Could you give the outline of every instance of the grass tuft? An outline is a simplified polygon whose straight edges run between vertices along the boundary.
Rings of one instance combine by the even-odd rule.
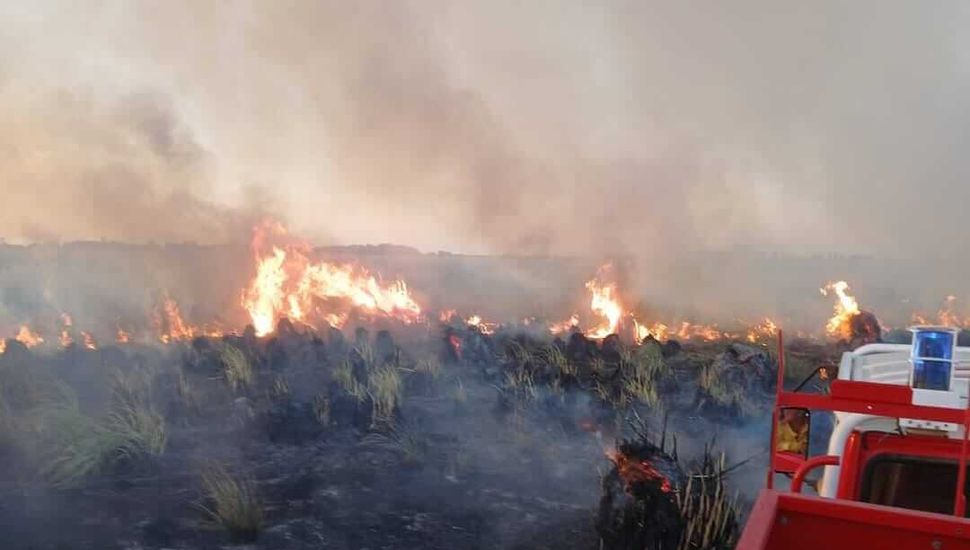
[[[252,384],[254,380],[254,371],[251,363],[241,349],[229,343],[222,343],[219,352],[220,361],[223,367],[223,375],[233,392],[248,389]]]
[[[41,426],[48,457],[41,469],[42,475],[56,487],[74,487],[87,477],[119,463],[130,463],[160,455],[164,452],[167,439],[166,421],[155,409],[149,398],[151,386],[150,379],[136,373],[125,376],[119,373],[114,378],[112,385],[112,402],[106,417],[99,421],[80,413],[76,400],[68,400],[58,404],[47,404],[47,415]]]
[[[206,496],[207,503],[200,506],[210,520],[222,527],[234,542],[252,542],[256,540],[263,528],[264,518],[262,504],[258,496],[254,480],[250,478],[235,478],[222,465],[211,465],[202,472],[202,483]]]
[[[676,494],[677,504],[685,527],[677,550],[688,550],[700,548],[714,550],[728,550],[734,548],[738,532],[738,518],[739,514],[736,497],[729,497],[725,486],[725,458],[723,452],[718,459],[713,459],[711,445],[706,445],[700,468],[690,476],[685,487]]]
[[[392,425],[395,412],[402,399],[402,379],[397,367],[392,363],[373,370],[368,376],[367,392],[372,401],[372,426]]]

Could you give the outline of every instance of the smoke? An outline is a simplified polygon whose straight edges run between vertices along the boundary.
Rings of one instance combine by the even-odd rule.
[[[0,34],[0,189],[4,195],[0,235],[14,242],[91,239],[209,243],[246,240],[252,220],[270,213],[320,244],[394,242],[424,249],[497,254],[550,254],[632,258],[638,292],[649,301],[678,289],[696,295],[686,314],[713,302],[771,313],[775,298],[761,295],[766,276],[749,257],[702,256],[712,251],[767,250],[796,255],[862,253],[887,258],[963,257],[962,210],[970,192],[962,182],[967,72],[959,31],[969,9],[960,3],[814,3],[781,11],[771,2],[753,0],[729,7],[703,3],[605,2],[290,2],[213,4],[60,2],[0,7],[6,25]],[[797,291],[808,293],[839,273],[806,274]],[[932,300],[969,289],[935,287]],[[782,280],[793,272],[780,268],[766,277]]]
[[[958,34],[964,5],[845,5],[815,3],[788,11],[759,0],[729,7],[689,3],[408,3],[293,2],[201,6],[148,3],[6,6],[2,82],[5,205],[4,235],[31,240],[89,237],[210,241],[229,238],[247,187],[260,185],[298,227],[337,241],[399,241],[428,249],[498,252],[554,253],[625,252],[664,256],[680,250],[743,245],[826,251],[940,252],[958,247],[959,209],[970,191],[961,183],[964,115],[960,99],[967,84]],[[927,245],[904,220],[925,220],[941,238]]]

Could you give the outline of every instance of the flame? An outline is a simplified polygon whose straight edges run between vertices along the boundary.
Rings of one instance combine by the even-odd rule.
[[[617,287],[616,283],[603,281],[609,274],[612,268],[611,264],[606,264],[599,269],[595,277],[586,283],[586,288],[592,293],[590,306],[593,313],[603,318],[599,325],[587,331],[587,336],[598,339],[617,333],[621,319],[623,315],[623,310],[618,298]]]
[[[763,321],[753,326],[749,327],[746,338],[750,343],[755,343],[761,340],[774,337],[777,333],[778,327],[772,319],[765,317]]]
[[[822,296],[828,296],[831,292],[835,293],[838,299],[834,306],[834,315],[829,320],[826,326],[826,333],[830,336],[835,337],[839,337],[848,339],[852,336],[850,323],[852,318],[860,313],[860,311],[857,300],[852,296],[848,294],[849,284],[845,281],[838,281],[829,283],[820,289]]]
[[[130,343],[130,334],[122,328],[118,326],[116,333],[116,342],[120,344]]]
[[[614,462],[621,478],[625,483],[625,488],[628,492],[634,484],[649,481],[660,481],[660,490],[665,493],[670,493],[673,489],[668,479],[661,474],[649,461],[632,459],[618,450],[610,449],[605,452],[609,459]]]
[[[167,344],[175,341],[188,340],[192,339],[196,334],[196,329],[183,320],[180,309],[176,301],[168,296],[164,296],[161,303],[154,312],[153,316],[153,320],[157,330],[159,340],[163,343]]]
[[[556,323],[554,323],[549,326],[549,330],[552,334],[556,335],[571,332],[575,328],[579,326],[579,317],[577,314],[573,314],[569,319]]]
[[[93,350],[97,350],[97,345],[94,339],[90,333],[81,330],[81,333],[83,344],[86,349]]]
[[[970,328],[970,318],[963,318],[955,311],[957,299],[956,296],[948,295],[941,306],[936,315],[936,324],[949,327],[964,328]],[[926,317],[918,313],[914,313],[912,317],[914,323],[922,325],[932,324]]]
[[[286,229],[279,223],[267,222],[255,228],[252,248],[256,264],[256,274],[242,295],[242,304],[249,314],[256,333],[260,337],[272,332],[278,319],[285,316],[305,323],[315,312],[315,301],[332,299],[343,300],[367,313],[385,315],[409,324],[421,318],[421,309],[411,296],[405,283],[399,280],[384,284],[379,278],[359,266],[310,261],[308,254],[309,247],[304,242],[290,242],[285,244],[268,246],[270,240],[288,241]],[[327,312],[322,315],[333,326],[340,328],[347,317],[346,313]]]
[[[455,354],[456,358],[460,361],[462,358],[462,341],[458,336],[454,334],[450,334],[448,337],[449,342]]]
[[[457,315],[457,311],[453,309],[442,310],[439,314],[439,321],[442,323],[448,323],[453,317]]]
[[[694,324],[683,320],[676,334],[677,337],[684,340],[689,340],[692,338],[697,338],[706,341],[715,341],[725,339],[730,336],[718,329],[717,325],[708,325]]]
[[[73,338],[70,330],[74,324],[70,315],[66,313],[61,313],[61,318],[63,327],[59,336],[59,342],[61,346],[65,348],[69,346],[73,343]]]
[[[21,325],[15,339],[23,344],[28,348],[33,348],[43,343],[44,339],[38,334],[32,331],[28,325]]]
[[[473,315],[466,320],[466,324],[478,328],[482,334],[490,335],[494,333],[496,325],[498,324],[486,322],[478,315]]]
[[[4,354],[5,353],[7,344],[6,339],[0,339],[0,355]]]
[[[650,328],[645,325],[641,325],[635,317],[633,320],[634,324],[634,335],[636,343],[639,344],[651,336]]]

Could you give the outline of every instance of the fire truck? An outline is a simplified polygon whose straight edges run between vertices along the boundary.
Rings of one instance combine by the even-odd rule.
[[[970,521],[967,517],[967,470],[968,454],[970,347],[957,347],[957,330],[945,327],[921,326],[912,328],[912,344],[870,344],[843,354],[837,375],[824,394],[783,390],[785,360],[782,334],[777,335],[779,363],[775,405],[773,412],[769,466],[766,486],[754,504],[738,545],[738,549],[897,549],[912,548],[932,550],[970,549]],[[832,411],[836,421],[825,454],[810,455],[807,433],[813,411]],[[816,494],[803,494],[803,489],[812,485]]]

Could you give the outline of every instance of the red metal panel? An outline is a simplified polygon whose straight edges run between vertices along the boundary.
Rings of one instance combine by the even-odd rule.
[[[799,469],[804,464],[806,460],[803,456],[795,453],[784,451],[779,451],[775,453],[774,471],[781,473],[793,473]]]
[[[910,386],[836,379],[830,383],[830,392],[833,397],[839,399],[852,399],[872,402],[891,403],[903,405],[912,405],[913,392]]]
[[[839,481],[836,496],[839,498],[854,500],[858,498],[858,482],[861,466],[863,463],[860,459],[863,437],[859,432],[855,431],[848,437],[843,450],[841,466],[839,473]]]
[[[964,432],[962,438],[957,480],[955,492],[954,516],[964,517],[966,509],[966,498],[964,490],[966,479],[966,474],[968,443],[968,436],[970,436],[970,413],[965,409],[963,423]]]
[[[779,492],[767,489],[761,492],[750,512],[749,517],[736,548],[747,550],[761,550],[767,548],[769,538],[771,534],[771,530],[775,523],[775,517]]]
[[[944,515],[927,513],[862,503],[791,494],[780,494],[773,491],[763,491],[757,502],[737,548],[744,550],[779,549],[792,550],[817,550],[821,548],[839,550],[921,548],[936,548],[970,550],[970,520]]]

